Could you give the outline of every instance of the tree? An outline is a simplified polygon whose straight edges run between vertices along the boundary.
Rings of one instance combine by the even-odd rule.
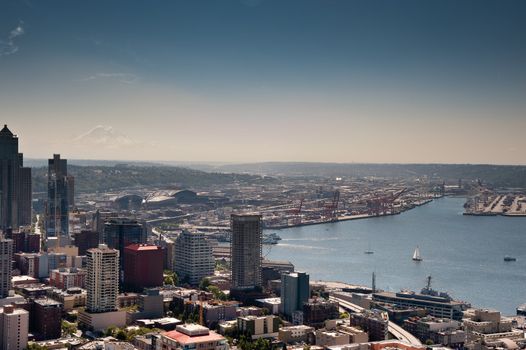
[[[210,280],[206,277],[202,279],[199,285],[199,288],[204,291],[207,291],[207,289],[210,285]]]
[[[73,335],[77,332],[77,328],[75,324],[64,320],[62,320],[61,325],[62,333],[65,335]]]

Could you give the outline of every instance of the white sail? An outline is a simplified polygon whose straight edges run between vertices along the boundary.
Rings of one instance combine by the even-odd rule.
[[[419,247],[417,246],[414,252],[412,259],[417,261],[421,261],[422,259],[420,254]]]

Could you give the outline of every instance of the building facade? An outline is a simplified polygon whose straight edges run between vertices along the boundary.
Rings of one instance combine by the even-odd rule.
[[[210,244],[203,233],[199,232],[191,232],[184,230],[177,238],[175,242],[175,270],[180,280],[194,286],[198,285],[203,278],[210,276],[214,274],[214,259],[212,253],[212,248]]]
[[[8,296],[11,288],[12,270],[13,248],[13,240],[5,238],[0,235],[0,298],[4,298]]]
[[[87,276],[86,281],[87,297],[86,310],[91,313],[100,313],[109,312],[117,310],[117,301],[119,282],[119,250],[112,249],[102,243],[98,248],[92,248],[87,251]]]
[[[57,237],[68,236],[69,232],[69,201],[70,197],[69,193],[70,187],[68,184],[67,159],[61,159],[59,154],[54,154],[52,159],[48,159],[48,193],[46,209],[46,232],[48,237]]]
[[[80,230],[82,231],[73,233],[74,240],[74,244],[78,247],[78,255],[86,255],[87,250],[89,249],[98,247],[99,241],[99,232],[95,231],[87,230]]]
[[[103,242],[105,244],[110,248],[117,249],[120,254],[120,259],[121,269],[123,266],[124,248],[131,244],[142,244],[146,243],[146,231],[142,224],[135,220],[126,218],[112,218],[104,223]]]
[[[0,308],[0,350],[22,350],[27,349],[29,325],[29,312],[23,309],[14,308],[14,307],[10,305]]]
[[[123,259],[124,263],[124,289],[130,291],[141,291],[145,288],[159,287],[163,285],[163,250],[160,246],[145,244],[132,244],[124,248],[124,255]]]
[[[281,299],[282,311],[285,316],[291,319],[294,313],[298,311],[303,312],[303,303],[307,302],[310,296],[309,275],[303,272],[294,272],[287,274],[282,274],[281,279]]]
[[[232,289],[237,290],[253,289],[262,286],[262,219],[261,215],[236,215],[234,213],[231,217],[231,258],[232,280]]]
[[[14,135],[5,124],[3,128],[0,132],[0,229],[14,228],[18,229],[19,226],[31,225],[32,213],[31,205],[32,191],[31,168],[23,167],[23,154],[18,152],[18,137]]]
[[[66,290],[70,288],[85,288],[86,270],[79,268],[73,267],[71,268],[65,268],[55,269],[50,271],[50,285],[63,290]]]
[[[62,310],[63,308],[61,303],[48,298],[43,298],[39,299],[35,299],[32,306],[31,320],[32,330],[36,340],[41,340],[56,339],[61,337],[61,324]]]

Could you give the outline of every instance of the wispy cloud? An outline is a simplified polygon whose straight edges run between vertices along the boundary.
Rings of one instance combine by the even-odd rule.
[[[17,27],[11,30],[9,34],[5,40],[0,39],[0,57],[10,55],[16,53],[19,49],[15,42],[17,37],[22,36],[25,32],[22,21],[20,21]]]
[[[132,84],[138,81],[139,77],[135,75],[130,73],[97,73],[92,75],[78,80],[79,81],[89,81],[101,79],[111,79],[116,80],[122,83],[128,84]]]

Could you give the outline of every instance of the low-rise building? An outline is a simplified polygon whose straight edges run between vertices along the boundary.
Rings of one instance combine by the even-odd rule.
[[[350,324],[354,326],[358,326],[369,334],[369,339],[372,341],[379,341],[388,339],[388,319],[386,314],[382,312],[374,311],[365,311],[361,313],[354,313],[350,315]]]
[[[297,325],[295,326],[281,327],[279,330],[279,334],[278,336],[279,340],[286,344],[290,344],[303,342],[307,342],[309,335],[314,333],[315,329],[312,327],[304,325]]]
[[[229,346],[227,340],[222,336],[212,331],[205,327],[194,324],[186,324],[177,326],[176,330],[164,333],[161,334],[161,350],[187,350],[191,349],[208,350],[228,350]]]
[[[31,327],[33,334],[34,332],[35,339],[40,340],[56,339],[61,337],[61,328],[62,304],[52,299],[37,299],[32,302],[31,323]]]
[[[249,316],[237,317],[238,332],[249,334],[253,339],[262,338],[277,338],[278,336],[280,321],[279,317],[272,315],[268,316]]]
[[[50,285],[60,289],[65,290],[75,287],[81,288],[85,288],[86,270],[80,268],[73,267],[69,268],[63,268],[51,270],[50,275]]]
[[[47,292],[48,297],[59,302],[63,304],[63,310],[66,312],[70,311],[75,308],[80,307],[84,307],[86,304],[87,296],[87,292],[85,289],[77,288],[71,288],[66,291],[55,288]]]
[[[326,320],[335,319],[339,318],[339,302],[331,301],[323,299],[311,299],[311,300],[303,304],[303,323],[311,327],[320,328],[324,326]]]

